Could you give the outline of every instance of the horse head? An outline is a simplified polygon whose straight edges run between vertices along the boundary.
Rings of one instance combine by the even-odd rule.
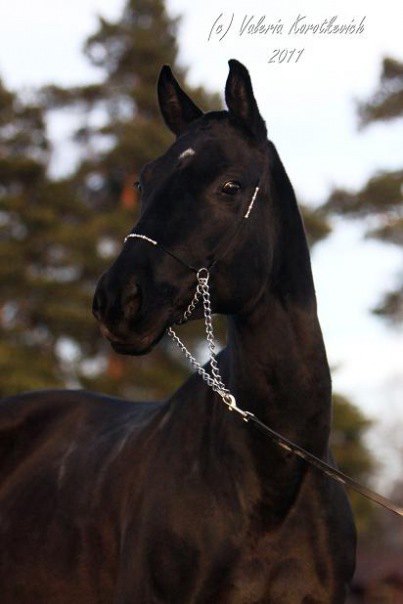
[[[179,321],[195,292],[195,272],[202,267],[211,267],[211,287],[214,313],[239,314],[247,311],[263,290],[270,274],[274,247],[275,223],[271,201],[269,171],[270,151],[265,124],[259,112],[247,69],[239,61],[231,60],[225,91],[227,110],[203,113],[180,87],[168,66],[163,67],[158,82],[158,95],[161,113],[166,124],[175,135],[176,140],[163,155],[145,165],[141,172],[138,185],[141,192],[141,207],[139,219],[114,263],[101,277],[94,296],[93,312],[101,325],[101,330],[118,353],[141,354],[148,352],[161,338],[169,327]]]

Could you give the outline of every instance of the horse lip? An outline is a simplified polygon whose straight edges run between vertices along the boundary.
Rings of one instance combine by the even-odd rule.
[[[120,340],[110,340],[111,345],[115,352],[122,354],[136,356],[140,356],[146,354],[151,351],[164,335],[166,331],[164,331],[157,336],[150,337],[150,335],[144,336],[139,338],[134,341],[126,340],[128,341]]]
[[[113,334],[108,328],[105,324],[101,323],[99,327],[102,336],[109,340],[111,343],[124,344],[124,340]]]
[[[134,356],[146,354],[167,334],[168,329],[174,325],[181,325],[184,313],[180,312],[178,314],[170,319],[161,330],[155,333],[147,333],[142,335],[138,334],[138,335],[129,332],[125,338],[114,334],[104,323],[100,323],[99,327],[101,333],[110,343],[114,351],[120,354],[134,355]]]
[[[140,345],[147,344],[147,349],[149,344],[148,340],[150,340],[149,336],[145,336],[138,339],[137,343],[132,342],[128,339],[119,337],[113,334],[105,325],[101,325],[100,330],[102,334],[111,344],[114,349],[118,352],[122,351],[125,352],[129,352],[133,349],[136,348],[136,344],[140,344]]]

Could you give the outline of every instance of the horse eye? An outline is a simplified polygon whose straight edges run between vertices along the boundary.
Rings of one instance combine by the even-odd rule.
[[[141,185],[139,181],[135,181],[133,184],[134,189],[135,187],[140,193],[142,190],[142,189]]]
[[[240,190],[241,186],[239,182],[235,181],[229,181],[224,184],[222,188],[222,192],[228,195],[234,195]]]

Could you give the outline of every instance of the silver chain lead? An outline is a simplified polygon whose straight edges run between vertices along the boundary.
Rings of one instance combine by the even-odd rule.
[[[212,389],[220,395],[224,403],[228,406],[230,410],[236,410],[247,422],[248,414],[237,407],[235,399],[223,382],[219,369],[216,357],[216,347],[213,328],[211,304],[209,284],[209,272],[207,268],[201,268],[197,273],[197,279],[198,283],[195,295],[184,313],[183,317],[180,322],[181,325],[188,320],[195,309],[201,297],[202,298],[204,317],[205,329],[209,353],[210,373],[199,363],[180,339],[172,328],[168,328],[167,333],[202,378]]]

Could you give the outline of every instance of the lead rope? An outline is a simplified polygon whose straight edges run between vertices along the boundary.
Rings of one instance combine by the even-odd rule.
[[[219,369],[216,357],[216,347],[213,328],[209,281],[210,276],[207,268],[201,268],[197,273],[197,286],[195,294],[179,323],[183,324],[190,318],[198,303],[202,299],[206,336],[208,345],[210,372],[206,371],[191,353],[172,328],[168,328],[167,333],[182,352],[197,372],[213,391],[217,393],[230,411],[234,411],[241,416],[246,423],[251,422],[263,433],[268,436],[284,450],[295,455],[316,468],[326,476],[356,491],[367,498],[400,516],[403,517],[403,508],[397,506],[390,500],[375,492],[356,481],[278,433],[259,420],[252,412],[245,411],[238,407],[235,399],[223,382]]]

